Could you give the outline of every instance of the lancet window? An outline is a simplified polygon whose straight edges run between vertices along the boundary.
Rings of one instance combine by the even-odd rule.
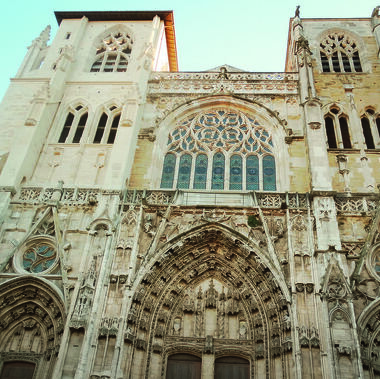
[[[350,36],[346,36],[344,32],[332,32],[325,36],[320,43],[320,55],[322,68],[323,72],[334,72],[339,73],[362,72],[362,70],[357,43]]]
[[[133,44],[132,38],[128,34],[120,32],[116,32],[110,34],[102,40],[96,51],[96,56],[91,68],[91,72],[126,72]]]
[[[61,143],[80,143],[87,121],[88,117],[88,113],[86,108],[81,105],[77,106],[69,111],[67,116],[62,130],[58,142]]]
[[[362,116],[361,119],[362,130],[365,144],[367,149],[377,149],[380,144],[380,115],[375,113],[374,109],[368,108]]]
[[[99,143],[110,144],[114,143],[118,127],[120,120],[120,110],[115,106],[111,106],[104,111],[99,118],[96,130],[93,141],[93,143]]]
[[[240,112],[222,108],[197,114],[186,119],[170,132],[167,143],[167,151],[164,160],[161,182],[161,188],[228,190],[255,190],[276,191],[276,166],[273,151],[273,143],[271,134],[253,117]]]
[[[327,142],[329,148],[342,148],[347,149],[352,148],[351,140],[348,123],[348,118],[343,114],[339,108],[333,106],[325,117],[325,127]]]

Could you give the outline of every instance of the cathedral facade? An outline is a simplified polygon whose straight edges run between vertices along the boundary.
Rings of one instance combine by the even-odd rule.
[[[380,13],[376,7],[370,17],[353,19],[302,19],[298,10],[290,21],[285,72],[271,73],[246,72],[227,65],[201,72],[178,72],[173,12],[56,12],[59,29],[51,43],[49,26],[33,41],[0,106],[0,379],[131,379],[366,378],[380,378],[380,216],[378,184],[380,180]]]

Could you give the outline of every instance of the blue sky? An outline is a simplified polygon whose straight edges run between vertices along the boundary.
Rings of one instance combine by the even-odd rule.
[[[301,4],[301,18],[340,18],[369,17],[374,7],[380,4],[379,0],[344,1],[320,0],[316,1],[306,0],[289,1],[285,0],[227,0],[194,0],[190,1],[180,0],[149,0],[129,1],[113,0],[112,2],[81,0],[50,1],[42,0],[28,1],[22,0],[18,2],[9,1],[2,5],[2,20],[0,24],[0,31],[3,36],[2,45],[2,58],[0,62],[0,98],[1,100],[9,84],[9,78],[14,76],[31,42],[49,23],[52,27],[52,38],[58,29],[53,11],[110,10],[173,10],[174,14],[179,66],[180,71],[201,71],[221,65],[226,64],[250,71],[262,71],[271,72],[284,70],[285,55],[289,18],[293,16],[296,6]]]

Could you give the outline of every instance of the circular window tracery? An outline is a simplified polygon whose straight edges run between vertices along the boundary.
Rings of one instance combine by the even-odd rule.
[[[17,271],[25,272],[33,274],[38,274],[51,272],[55,268],[58,261],[58,256],[54,240],[47,237],[36,236],[29,239],[15,256],[14,264]]]
[[[54,264],[56,257],[56,252],[54,248],[45,243],[40,243],[32,246],[24,252],[23,257],[23,268],[27,271],[33,273],[40,273],[49,269]]]

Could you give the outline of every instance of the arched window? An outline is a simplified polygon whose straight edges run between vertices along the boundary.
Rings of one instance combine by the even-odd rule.
[[[320,55],[322,68],[323,72],[334,72],[339,73],[362,72],[362,71],[357,44],[352,38],[344,34],[344,32],[331,32],[322,39],[320,43]]]
[[[276,179],[275,162],[273,156],[268,155],[263,157],[263,190],[266,191],[272,191],[276,190]]]
[[[87,109],[82,106],[83,105],[79,105],[75,108],[70,110],[67,116],[62,130],[59,138],[58,143],[80,143],[87,121],[88,117]]]
[[[97,49],[95,60],[91,68],[91,72],[126,72],[132,48],[133,42],[130,36],[126,33],[116,32],[117,33],[112,33],[102,40]]]
[[[198,154],[196,158],[194,174],[194,179],[193,188],[196,189],[206,189],[207,175],[208,163],[208,159],[206,154]]]
[[[167,153],[165,157],[164,161],[162,177],[161,184],[161,188],[172,188],[173,186],[176,162],[176,158],[175,154],[171,153]]]
[[[168,357],[167,367],[166,374],[166,379],[201,379],[201,364],[202,362],[200,358],[190,354],[175,354]]]
[[[223,190],[224,188],[224,183],[225,163],[225,159],[223,153],[219,152],[214,155],[213,159],[212,176],[212,184],[211,188],[214,189],[219,190]]]
[[[231,156],[230,161],[230,184],[229,189],[232,190],[242,190],[242,157],[239,155],[235,154]]]
[[[237,357],[219,357],[215,361],[214,379],[250,379],[249,371],[250,373],[249,361],[245,359]]]
[[[331,106],[329,113],[325,117],[325,127],[327,142],[329,148],[341,148],[348,149],[352,148],[351,139],[349,130],[348,121],[347,117],[342,113],[340,109],[335,106]]]
[[[238,111],[221,108],[193,115],[182,121],[169,134],[167,145],[167,154],[164,161],[161,184],[161,188],[185,188],[223,190],[259,190],[276,191],[276,172],[272,138],[268,130],[261,126],[259,122],[254,118]],[[179,160],[178,168],[175,164],[177,156]],[[167,162],[168,155],[172,163]],[[171,175],[168,181],[168,174],[169,170]],[[266,170],[264,175],[264,161]]]
[[[361,120],[362,130],[365,144],[367,149],[375,149],[380,147],[380,114],[376,113],[372,107],[370,107],[365,110],[365,114],[362,115]]]
[[[101,115],[99,119],[93,142],[94,143],[104,143],[110,144],[114,143],[120,119],[120,110],[115,106],[111,106],[104,111]]]
[[[190,182],[190,178],[192,162],[192,156],[189,154],[185,154],[181,156],[179,165],[178,178],[177,188],[181,188],[185,189],[189,188]]]
[[[247,190],[258,190],[259,188],[259,160],[257,156],[255,155],[249,155],[246,160],[246,183]]]

